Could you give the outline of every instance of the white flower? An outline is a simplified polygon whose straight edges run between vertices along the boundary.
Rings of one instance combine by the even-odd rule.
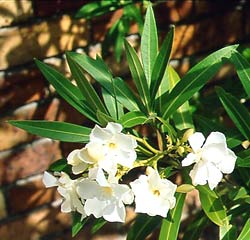
[[[76,211],[82,214],[82,219],[87,216],[84,210],[83,203],[79,198],[79,197],[76,191],[76,187],[78,180],[72,180],[66,173],[62,172],[60,178],[56,178],[51,174],[46,171],[45,170],[43,178],[43,182],[46,187],[51,187],[58,186],[57,190],[62,197],[63,197],[63,201],[61,205],[61,211],[67,213],[74,211]]]
[[[188,166],[195,163],[194,167],[190,172],[190,176],[194,185],[204,185],[208,182],[210,189],[214,189],[222,179],[223,175],[222,173],[229,174],[234,170],[236,159],[237,158],[233,151],[227,148],[226,139],[223,133],[217,132],[213,132],[207,137],[206,142],[203,133],[197,132],[190,136],[188,140],[193,152],[188,154],[186,158],[182,162],[182,166]]]
[[[159,215],[163,217],[166,217],[169,210],[173,208],[175,205],[176,200],[174,196],[177,186],[170,181],[166,179],[161,179],[158,172],[149,166],[147,169],[148,176],[142,175],[134,181],[130,183],[132,190],[135,195],[135,203],[136,205],[135,212],[146,213],[151,216]]]
[[[82,172],[86,169],[88,165],[95,167],[100,167],[108,173],[115,174],[117,170],[117,164],[127,167],[132,167],[134,162],[136,158],[136,154],[135,149],[137,145],[136,141],[130,136],[122,133],[122,127],[120,124],[111,122],[105,127],[107,128],[102,128],[97,125],[92,129],[90,136],[90,141],[84,148],[75,150],[69,154],[67,159],[69,164],[73,166],[72,170],[75,175]]]
[[[126,213],[124,204],[131,204],[133,201],[133,194],[130,188],[126,185],[122,184],[118,184],[117,180],[113,177],[107,181],[101,168],[95,168],[90,170],[90,178],[81,180],[78,185],[77,190],[78,193],[85,202],[84,209],[88,216],[92,214],[97,218],[102,217],[108,221],[113,222],[124,222],[125,220]]]

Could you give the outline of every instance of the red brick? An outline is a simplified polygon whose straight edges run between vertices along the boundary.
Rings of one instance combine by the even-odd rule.
[[[7,199],[9,212],[10,214],[14,214],[28,210],[54,201],[55,200],[59,197],[57,193],[56,188],[45,188],[45,187],[41,180],[41,176],[39,174],[39,178],[32,181],[30,181],[25,184],[15,185],[9,189]]]
[[[2,152],[0,158],[0,184],[7,184],[17,180],[18,179],[27,177],[35,174],[40,173],[47,169],[50,164],[54,161],[61,158],[61,153],[60,149],[59,142],[52,141],[47,139],[42,139],[25,146],[25,148],[6,152]]]
[[[65,214],[61,213],[59,208],[46,208],[32,213],[27,216],[18,219],[1,225],[0,230],[0,235],[1,239],[6,240],[11,240],[15,239],[22,240],[37,240],[44,235],[51,233],[56,233],[69,228],[71,221],[70,214]]]
[[[34,11],[35,15],[40,17],[43,16],[49,16],[58,13],[63,12],[63,13],[71,11],[76,11],[85,4],[91,2],[90,0],[82,0],[72,1],[58,0],[54,1],[48,0],[34,0]]]
[[[186,25],[181,25],[176,27],[173,50],[172,53],[172,58],[181,58],[184,56],[195,54],[199,52],[203,52],[207,51],[221,48],[227,44],[236,42],[243,38],[241,12],[239,11],[234,11],[226,15],[214,17],[213,19],[207,19],[203,21],[194,24]]]

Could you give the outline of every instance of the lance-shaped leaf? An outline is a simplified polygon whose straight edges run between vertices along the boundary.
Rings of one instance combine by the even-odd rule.
[[[231,62],[235,65],[237,73],[245,90],[245,91],[249,98],[250,96],[250,64],[244,57],[244,56],[237,51],[236,50],[232,53],[232,57],[230,59]]]
[[[147,236],[151,233],[160,225],[161,221],[162,218],[159,216],[149,216],[145,214],[139,214],[136,218],[135,222],[128,232],[127,240],[139,240],[146,239]]]
[[[157,93],[159,87],[161,83],[166,69],[168,64],[172,48],[173,41],[174,35],[174,27],[171,27],[171,28],[163,42],[159,53],[156,58],[151,77],[150,92],[151,94],[152,104],[154,99]]]
[[[165,102],[163,116],[165,119],[171,116],[171,114],[177,110],[181,105],[192,97],[194,93],[200,90],[209,79],[211,79],[223,64],[223,58],[230,58],[233,51],[239,45],[232,45],[219,50],[211,54],[196,65],[178,82],[166,99],[166,104]]]
[[[112,75],[103,61],[98,57],[95,59],[91,58],[85,54],[81,54],[75,53],[72,52],[71,54],[81,67],[88,73],[98,82],[114,97],[126,108],[131,111],[136,110],[143,110],[143,108],[142,104],[136,97],[131,90],[123,80],[119,78],[113,78]]]
[[[229,116],[235,124],[238,129],[246,139],[250,139],[250,115],[246,107],[239,102],[235,97],[225,91],[221,88],[217,87],[216,91],[222,104]]]
[[[199,193],[200,200],[201,202],[202,208],[209,219],[217,225],[219,226],[228,225],[229,220],[228,220],[225,206],[223,204],[220,197],[216,195],[216,193],[208,188],[207,186],[197,186],[196,188],[198,189]]]
[[[148,109],[150,101],[150,97],[148,84],[146,78],[140,61],[135,51],[127,41],[125,39],[125,47],[127,59],[131,73],[132,77],[134,81],[139,94],[146,108]]]
[[[177,128],[180,130],[191,128],[194,128],[192,117],[190,111],[190,107],[188,101],[187,101],[182,105],[181,105],[173,115],[173,119],[175,123],[176,128]],[[169,88],[172,89],[180,80],[180,78],[176,71],[170,66],[169,66],[168,70],[168,74]]]
[[[102,95],[106,106],[112,118],[117,120],[121,118],[124,114],[123,109],[123,107],[120,102],[118,102],[116,98],[109,93],[105,88],[102,88]]]
[[[158,51],[158,36],[157,31],[156,24],[153,11],[152,6],[150,3],[147,8],[147,10],[145,18],[144,26],[141,39],[141,54],[143,66],[146,78],[147,78],[148,83],[149,85],[151,81],[151,77],[155,61]]]
[[[170,214],[172,219],[171,220],[165,219],[162,220],[162,223],[160,233],[159,240],[176,240],[178,235],[178,233],[181,221],[181,216],[185,198],[186,194],[180,193],[176,193],[176,204],[174,208],[170,211]]]
[[[225,225],[220,227],[219,235],[219,239],[222,240],[236,240],[237,234],[237,230],[236,226],[232,226],[231,224],[229,225]]]
[[[95,113],[92,111],[87,102],[86,102],[79,89],[75,86],[66,78],[60,73],[53,68],[42,62],[36,59],[35,61],[37,65],[45,77],[53,86],[56,90],[58,94],[62,97],[72,106],[81,113],[87,117],[95,122],[97,122],[96,118],[95,117]]]
[[[237,239],[238,240],[245,240],[250,239],[250,220],[248,219],[245,224],[240,234]]]
[[[78,86],[84,97],[89,104],[89,105],[93,110],[94,112],[98,110],[106,114],[108,114],[108,113],[103,104],[92,85],[91,84],[86,78],[84,74],[83,68],[78,63],[70,52],[68,52],[67,54],[66,52],[67,61],[74,79],[76,80]]]
[[[88,142],[89,140],[89,135],[91,131],[91,129],[89,128],[73,124],[64,122],[52,121],[26,120],[10,120],[9,123],[17,127],[27,131],[32,134],[35,134],[44,137],[50,138],[55,140],[59,140],[65,142]]]
[[[86,219],[81,220],[81,214],[80,214],[77,212],[73,212],[72,215],[72,227],[71,231],[72,237],[75,237],[88,221],[89,219],[89,217],[85,218]]]
[[[141,112],[137,111],[133,112],[129,112],[124,115],[124,116],[119,119],[119,123],[121,123],[124,128],[128,128],[136,126],[142,124],[146,122],[148,118]]]

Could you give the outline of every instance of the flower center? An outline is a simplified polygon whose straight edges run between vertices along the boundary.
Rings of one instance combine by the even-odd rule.
[[[154,190],[153,191],[153,195],[160,196],[160,191],[156,189]]]
[[[108,145],[109,148],[113,150],[117,148],[117,144],[112,142],[111,141]]]
[[[102,187],[102,189],[104,196],[105,196],[109,197],[113,195],[113,191],[111,187]]]

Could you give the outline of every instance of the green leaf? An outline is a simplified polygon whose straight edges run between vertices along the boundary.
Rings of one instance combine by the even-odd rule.
[[[107,222],[106,220],[102,218],[97,218],[99,219],[96,219],[92,225],[91,232],[91,234],[94,234],[104,226]]]
[[[53,163],[50,165],[48,170],[56,172],[60,172],[62,171],[67,173],[71,173],[71,167],[72,166],[68,165],[67,160],[63,158],[63,159],[58,160]]]
[[[127,59],[131,73],[132,77],[134,81],[139,94],[142,100],[147,109],[149,107],[150,99],[149,89],[147,81],[140,61],[135,51],[125,39],[125,47]]]
[[[209,222],[209,220],[206,216],[203,211],[201,211],[197,213],[194,220],[193,220],[188,224],[187,228],[184,233],[183,240],[198,240],[200,236],[200,235],[205,227]]]
[[[162,222],[161,229],[160,233],[159,240],[176,240],[177,238],[181,220],[181,216],[185,198],[186,194],[178,193],[176,193],[176,204],[174,208],[170,211],[170,215],[172,216],[172,221],[171,221],[167,219],[163,219]]]
[[[50,138],[55,140],[59,140],[65,142],[88,142],[89,140],[89,135],[91,131],[89,128],[77,125],[64,122],[53,121],[25,120],[10,120],[9,123],[17,127],[27,131],[30,133],[38,135],[44,137]]]
[[[75,59],[73,55],[69,52],[70,53],[66,53],[67,61],[68,63],[72,74],[77,83],[78,86],[84,97],[89,104],[89,106],[93,109],[94,113],[97,109],[98,110],[106,114],[108,114],[108,113],[98,95],[95,90],[91,84],[86,78],[83,71],[84,69],[78,63]]]
[[[188,101],[187,100],[184,104],[179,107],[173,115],[173,119],[175,124],[175,127],[179,129],[180,130],[191,128],[194,128],[193,122]],[[170,66],[169,66],[168,71],[169,77],[168,75],[169,85],[170,91],[180,80],[180,78],[176,71]]]
[[[220,227],[220,238],[218,239],[223,240],[236,240],[237,234],[237,230],[236,226],[229,225],[225,225]]]
[[[158,91],[158,89],[163,79],[164,74],[166,69],[168,65],[169,60],[172,48],[173,41],[174,35],[174,27],[171,27],[171,28],[163,42],[159,53],[156,58],[151,77],[150,92],[151,94],[152,104],[154,99]]]
[[[120,1],[104,0],[106,1],[95,1],[84,5],[79,9],[75,15],[76,18],[84,18],[88,19],[106,14],[107,13],[114,11],[129,4],[132,4],[133,2],[132,0]]]
[[[236,165],[239,167],[241,167],[250,168],[250,156],[247,158],[243,158],[237,157]]]
[[[92,120],[96,122],[95,115],[89,106],[83,101],[85,100],[82,95],[79,89],[75,86],[66,78],[60,73],[51,67],[40,61],[36,59],[35,60],[35,61],[37,65],[45,77],[54,87],[59,95],[63,97],[66,101],[81,113]]]
[[[232,54],[230,61],[235,65],[237,73],[248,97],[250,97],[250,64],[244,56],[237,51],[235,50]]]
[[[250,115],[247,109],[236,98],[230,94],[226,92],[221,88],[217,87],[216,90],[217,93],[221,102],[229,116],[235,124],[238,129],[246,139],[250,139]]]
[[[152,6],[150,3],[147,8],[147,10],[145,18],[144,26],[141,38],[141,54],[143,66],[145,74],[148,84],[150,84],[151,80],[152,73],[155,61],[158,51],[158,36],[157,31],[156,24],[153,11]]]
[[[81,222],[81,214],[80,214],[77,212],[73,212],[72,215],[72,237],[75,237],[78,233],[83,227],[85,225],[89,218],[88,217],[84,219]]]
[[[104,88],[102,88],[102,95],[106,106],[109,112],[111,117],[114,119],[118,120],[119,119],[124,115],[123,108],[120,102],[117,101],[115,97],[114,97]]]
[[[238,240],[245,240],[250,239],[250,220],[248,219],[245,224],[240,234],[237,239]]]
[[[111,116],[104,114],[106,113],[100,112],[98,109],[96,114],[99,121],[102,126],[106,126],[108,124],[106,123],[113,122],[114,122],[114,120]]]
[[[126,113],[123,117],[120,118],[118,122],[122,124],[124,128],[128,128],[132,127],[145,123],[148,119],[143,113],[136,111],[132,112],[130,112]]]
[[[130,228],[128,233],[127,240],[139,240],[146,239],[147,236],[151,233],[160,225],[161,221],[162,218],[160,216],[156,216],[152,217],[145,214],[139,214],[136,218],[135,222],[131,228]]]
[[[179,81],[168,96],[167,96],[163,111],[163,115],[164,119],[168,118],[173,113],[185,102],[191,98],[196,92],[200,90],[209,79],[215,75],[215,74],[223,64],[223,58],[230,58],[233,51],[239,45],[232,45],[219,50],[211,54],[200,62],[190,69],[186,75]]]
[[[196,188],[198,189],[199,193],[200,200],[201,202],[202,208],[206,214],[209,219],[217,225],[220,226],[226,225],[228,224],[228,220],[226,212],[226,209],[222,202],[220,197],[217,196],[215,192],[211,190],[206,186],[197,186]]]

